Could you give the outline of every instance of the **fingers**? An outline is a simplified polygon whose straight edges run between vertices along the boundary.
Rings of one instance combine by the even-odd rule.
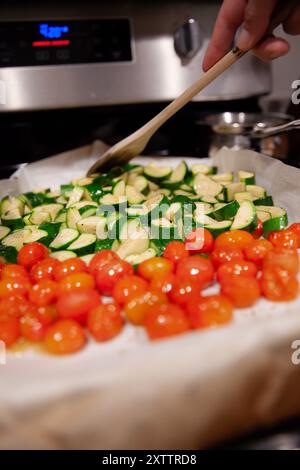
[[[272,36],[270,36],[259,45],[259,47],[253,49],[254,54],[264,61],[267,61],[275,59],[288,53],[290,48],[288,42],[281,38],[277,38]]]
[[[289,17],[283,24],[284,31],[289,34],[294,35],[300,34],[300,5],[298,6],[297,6],[293,12]]]
[[[205,55],[203,63],[203,69],[206,71],[218,61],[222,57],[223,57],[230,47],[238,27],[242,24],[244,17],[244,13],[247,1],[248,0],[224,0],[215,25],[211,40]]]
[[[237,41],[237,45],[241,50],[246,51],[254,47],[257,43],[263,36],[267,29],[270,19],[272,13],[277,2],[277,0],[249,0],[246,7],[244,17],[244,21],[242,29]]]

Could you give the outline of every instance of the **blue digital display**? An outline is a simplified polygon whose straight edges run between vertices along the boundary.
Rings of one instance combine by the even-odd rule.
[[[65,34],[69,32],[69,26],[65,25],[57,25],[53,26],[46,23],[41,23],[39,26],[39,31],[42,36],[47,39],[58,39],[62,38]]]

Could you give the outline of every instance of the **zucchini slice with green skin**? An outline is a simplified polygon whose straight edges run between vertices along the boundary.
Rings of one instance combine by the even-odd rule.
[[[266,197],[253,200],[254,205],[259,206],[273,206],[274,204],[272,196],[266,196]]]
[[[55,203],[56,201],[55,197],[50,197],[46,194],[42,193],[40,193],[29,192],[24,194],[25,199],[27,204],[31,209],[41,205],[52,203]]]
[[[125,189],[125,194],[129,204],[141,204],[146,198],[144,194],[140,192],[133,186],[127,185]]]
[[[83,187],[79,187],[77,186],[71,191],[68,202],[66,207],[68,208],[81,200],[84,194],[84,189]]]
[[[148,249],[150,244],[150,240],[145,238],[142,238],[138,239],[127,239],[123,244],[122,242],[116,252],[121,259],[124,259],[131,255],[137,255],[142,253]]]
[[[68,227],[73,229],[77,229],[77,224],[81,219],[82,218],[79,211],[76,207],[69,207],[67,210],[66,222]]]
[[[262,187],[257,185],[246,185],[246,191],[250,193],[252,195],[253,199],[265,198],[266,196],[266,192],[265,188]]]
[[[27,214],[27,215],[23,217],[23,221],[26,227],[26,225],[31,225],[30,216],[31,218],[32,213],[31,213]]]
[[[79,237],[79,233],[77,230],[69,228],[63,228],[58,234],[53,241],[49,245],[51,249],[56,250],[65,250],[71,244]]]
[[[232,172],[228,172],[226,173],[221,173],[213,175],[211,175],[211,179],[212,179],[217,182],[222,183],[229,183],[233,181],[234,177],[233,173]]]
[[[149,179],[155,182],[159,182],[163,180],[168,178],[171,174],[172,172],[172,168],[168,166],[157,166],[154,164],[150,164],[144,168],[144,175]]]
[[[0,245],[0,257],[6,259],[4,260],[8,263],[13,263],[13,264],[17,263],[17,258],[18,252],[15,247],[11,246],[6,246]]]
[[[210,178],[200,173],[195,176],[193,186],[194,191],[199,195],[203,197],[214,197],[220,194],[223,190],[223,186],[220,184],[214,181]]]
[[[22,248],[24,244],[27,237],[30,236],[30,229],[26,228],[22,229],[16,230],[10,233],[1,241],[2,245],[10,247],[13,247],[18,251]]]
[[[148,239],[148,232],[145,227],[141,224],[140,220],[136,218],[128,221],[123,224],[118,237],[121,242],[125,242],[129,239],[133,240],[142,238],[147,239]]]
[[[234,194],[234,200],[238,202],[238,203],[242,203],[244,201],[253,201],[253,197],[250,192],[245,191],[243,192],[238,192]]]
[[[217,170],[217,168],[213,166],[209,166],[204,164],[195,164],[191,166],[191,171],[193,175],[201,174],[205,175],[209,175],[216,174]]]
[[[125,188],[126,186],[124,181],[123,180],[119,180],[115,185],[113,189],[113,190],[112,194],[116,197],[124,196],[125,194]]]
[[[241,182],[239,183],[226,183],[224,186],[224,188],[222,193],[224,202],[230,202],[235,199],[234,198],[235,193],[238,193],[243,192],[246,190],[246,186],[245,183]],[[220,200],[221,200],[219,196],[218,198]]]
[[[201,201],[209,204],[216,204],[218,203],[218,199],[214,198],[216,197],[210,196],[203,196],[201,199]]]
[[[288,224],[288,219],[286,211],[282,208],[275,206],[256,206],[258,211],[259,210],[263,210],[264,207],[271,214],[271,218],[270,219],[263,222],[263,227],[264,235],[266,236],[271,232],[284,229]]]
[[[126,209],[126,211],[128,218],[133,218],[140,217],[148,213],[148,211],[145,207],[145,206],[141,204],[139,205],[134,205]]]
[[[255,185],[255,173],[241,170],[242,171],[238,171],[238,180],[241,182],[246,184],[247,185]]]
[[[108,237],[108,234],[107,221],[105,217],[94,216],[79,220],[77,223],[77,227],[76,227],[79,231],[80,233],[84,233],[95,234],[97,237],[97,239],[104,239]]]
[[[26,227],[30,229],[30,234],[25,238],[24,243],[25,244],[40,241],[38,242],[42,242],[47,236],[47,232],[44,230],[39,229],[37,226],[28,226]]]
[[[271,215],[270,213],[265,211],[261,211],[257,210],[257,216],[260,221],[261,219],[261,222],[264,222],[270,219],[271,219]]]
[[[156,256],[156,251],[152,248],[148,248],[147,250],[140,254],[133,254],[126,257],[125,260],[126,261],[135,267],[137,267],[140,263]]]
[[[134,179],[132,184],[136,190],[145,195],[147,195],[149,191],[149,183],[147,179],[143,176],[141,175],[139,175]],[[129,181],[128,184],[130,184]]]
[[[50,214],[51,220],[52,221],[54,221],[55,220],[57,216],[64,207],[62,204],[52,203],[54,204],[46,204],[39,206],[34,209],[34,212],[46,212]]]
[[[3,225],[11,228],[12,230],[21,229],[24,227],[24,222],[21,215],[20,210],[17,208],[13,209],[12,209],[6,213],[1,215],[2,225]]]
[[[163,184],[166,188],[173,189],[178,189],[184,180],[188,172],[188,167],[185,161],[181,161],[177,166],[172,172],[168,179],[163,182]]]
[[[40,240],[40,242],[47,246],[52,242],[59,232],[62,224],[60,223],[53,222],[51,223],[44,223],[39,226],[39,229],[44,231],[47,233],[46,237]]]
[[[58,260],[59,261],[65,261],[65,260],[77,257],[76,253],[72,252],[73,251],[62,250],[61,251],[57,251],[50,254],[50,258],[51,257]]]
[[[160,218],[162,219],[153,220],[151,223],[150,231],[151,239],[160,239],[172,241],[177,235],[177,228],[175,224],[166,218]]]
[[[96,236],[97,235],[85,233],[79,236],[75,241],[68,246],[68,249],[73,252],[77,254],[77,256],[84,256],[89,254],[94,253],[95,250]]]
[[[17,209],[19,210],[21,216],[23,215],[24,211],[25,202],[21,199],[19,197],[7,196],[1,200],[0,211],[1,215],[6,213],[12,210]]]
[[[115,241],[115,240],[108,238],[104,239],[99,239],[96,241],[95,248],[95,252],[106,249],[112,249],[113,245]]]
[[[222,204],[219,208],[215,209],[212,215],[215,219],[219,221],[231,219],[231,218],[235,217],[240,206],[238,202],[236,200],[226,204]]]
[[[0,225],[0,240],[1,240],[7,236],[11,231],[11,229],[9,227],[3,226]]]
[[[254,205],[251,201],[243,201],[240,205],[232,224],[230,230],[245,230],[251,232],[255,230],[257,226],[257,218],[256,209]]]
[[[126,196],[114,196],[111,194],[106,194],[102,197],[101,197],[99,201],[101,205],[106,206],[111,206],[115,208],[119,208],[120,205],[123,205],[127,203],[127,199]]]
[[[46,222],[51,222],[51,217],[49,213],[48,212],[38,211],[33,210],[32,214],[31,215],[28,220],[30,221],[30,224],[35,225],[39,225]]]
[[[215,221],[205,225],[205,228],[209,230],[214,238],[215,238],[222,233],[226,231],[230,230],[231,224],[232,226],[232,221],[228,220],[225,220],[221,221]]]

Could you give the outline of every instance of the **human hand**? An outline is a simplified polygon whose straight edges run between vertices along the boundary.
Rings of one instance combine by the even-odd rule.
[[[236,44],[242,51],[246,51],[250,49],[260,58],[265,61],[271,60],[279,57],[285,54],[289,51],[289,44],[286,40],[269,35],[258,47],[253,48],[264,35],[268,27],[272,13],[278,2],[283,0],[224,0],[216,21],[212,37],[204,58],[203,65],[203,69],[206,71],[227,53],[238,29],[242,24],[242,28],[237,40]],[[292,35],[300,34],[300,0],[299,3],[282,25],[285,32]]]

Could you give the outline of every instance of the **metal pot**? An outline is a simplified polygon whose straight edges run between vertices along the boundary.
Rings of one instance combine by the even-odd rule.
[[[281,159],[286,159],[288,155],[289,147],[287,132],[282,132],[275,135],[265,137],[258,133],[254,133],[259,129],[266,129],[270,127],[279,126],[288,123],[292,120],[291,116],[284,114],[277,113],[269,114],[238,112],[226,112],[222,113],[209,115],[196,123],[201,126],[208,126],[212,129],[211,141],[209,147],[209,156],[213,157],[218,150],[224,146],[236,149],[252,149],[273,157]]]

